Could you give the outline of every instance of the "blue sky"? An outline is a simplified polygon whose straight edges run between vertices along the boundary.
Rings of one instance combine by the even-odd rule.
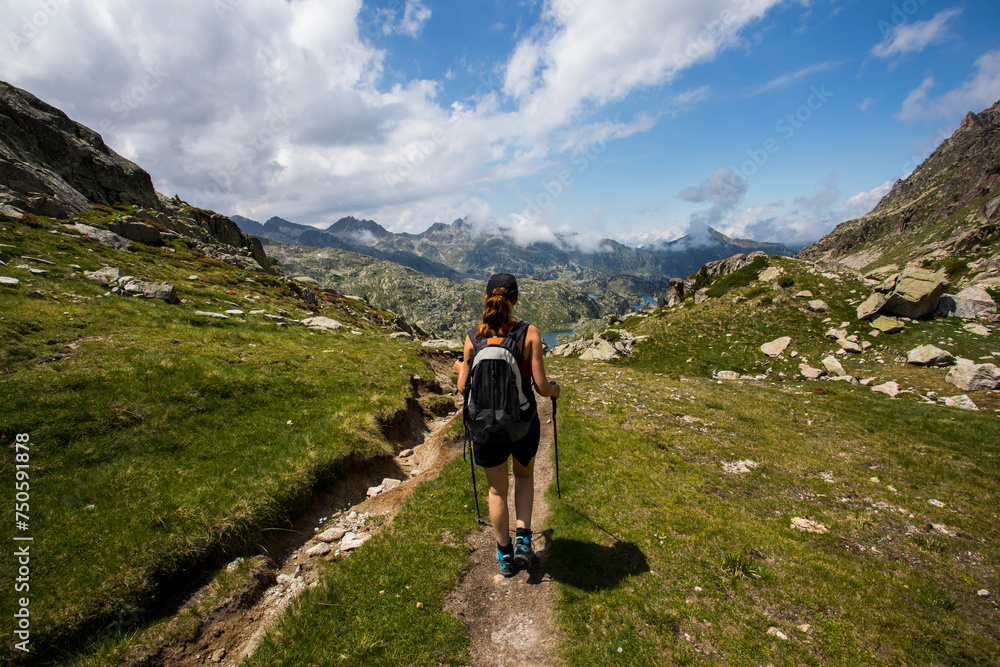
[[[347,215],[374,219],[393,231],[421,231],[434,222],[466,217],[485,228],[505,227],[524,243],[574,231],[583,245],[605,236],[638,245],[700,233],[709,225],[733,236],[801,245],[819,238],[840,222],[863,214],[956,128],[967,111],[979,112],[1000,99],[1000,4],[994,1],[726,0],[470,0],[465,2],[421,0],[178,0],[168,3],[145,0],[0,0],[5,34],[0,42],[0,78],[26,89],[102,133],[109,145],[150,172],[158,189],[198,205],[261,220],[274,216],[323,227]]]

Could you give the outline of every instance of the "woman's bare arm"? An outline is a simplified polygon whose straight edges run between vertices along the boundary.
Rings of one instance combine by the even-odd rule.
[[[455,363],[458,365],[458,375],[457,386],[460,393],[463,392],[465,383],[467,379],[469,371],[469,360],[473,350],[473,345],[471,339],[466,335],[465,344],[463,350],[463,360]]]
[[[526,334],[526,353],[530,359],[532,376],[537,393],[545,397],[558,398],[561,390],[559,384],[550,384],[544,369],[542,338],[539,331],[535,326],[529,325]]]

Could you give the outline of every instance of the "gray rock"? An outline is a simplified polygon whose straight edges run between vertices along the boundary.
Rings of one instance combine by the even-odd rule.
[[[405,339],[410,340],[413,338],[412,334],[405,332],[395,332],[388,337],[395,339]]]
[[[619,358],[619,355],[613,344],[603,339],[599,339],[595,341],[582,353],[579,359],[589,361],[607,361]]]
[[[997,314],[997,304],[987,291],[981,287],[971,286],[964,289],[955,295],[943,295],[938,304],[935,314],[940,317],[954,316],[962,318],[971,319]]]
[[[984,326],[980,324],[974,322],[970,322],[963,325],[963,329],[973,334],[981,336],[987,336],[991,334],[991,330]]]
[[[960,359],[956,365],[950,370],[945,379],[948,382],[965,391],[971,391],[992,390],[1000,387],[1000,369],[995,365],[990,363],[978,364],[966,359]]]
[[[36,291],[31,291],[25,294],[26,298],[37,300],[46,300],[46,296],[39,291],[35,290]]]
[[[878,292],[874,292],[866,301],[859,305],[856,312],[859,320],[865,320],[875,315],[884,307],[888,300],[886,296]]]
[[[727,381],[734,381],[740,379],[740,374],[734,371],[720,371],[714,374],[714,378],[718,380]]]
[[[434,340],[429,340],[422,343],[422,347],[441,349],[459,349],[463,347],[463,345],[454,340],[440,339],[432,339]]]
[[[947,290],[950,285],[943,270],[935,273],[908,265],[902,272],[896,280],[884,306],[879,310],[911,318],[918,318],[935,312],[941,296]]]
[[[944,404],[949,407],[953,407],[968,410],[978,410],[978,408],[972,400],[966,395],[959,395],[961,396],[949,397],[943,399]]]
[[[764,344],[760,346],[760,350],[766,355],[770,357],[778,357],[787,347],[791,341],[790,337],[785,336]]]
[[[707,263],[703,267],[709,277],[725,275],[736,271],[750,264],[758,258],[768,256],[763,251],[755,251],[748,254],[737,254],[728,258]]]
[[[124,238],[108,230],[95,227],[81,223],[77,223],[72,227],[81,234],[107,247],[118,250],[131,251],[134,249],[130,242]]]
[[[0,252],[0,264],[7,265],[13,260],[12,256],[4,252]]]
[[[346,533],[345,529],[338,527],[333,527],[317,535],[317,539],[326,543],[338,542],[344,537]]]
[[[834,340],[846,339],[847,335],[847,331],[843,329],[832,328],[825,332],[824,336],[829,339]]]
[[[109,223],[107,226],[109,230],[128,240],[138,242],[149,245],[162,245],[162,239],[159,230],[151,225],[137,221],[129,216],[126,216],[113,223]]]
[[[825,370],[816,369],[804,363],[800,365],[800,372],[802,376],[808,379],[818,379],[827,374]]]
[[[340,544],[340,550],[343,552],[354,550],[361,547],[371,536],[370,534],[359,534],[347,533]]]
[[[175,304],[179,302],[174,286],[164,283],[152,283],[143,281],[131,276],[122,276],[111,283],[111,292],[125,296],[131,296],[150,299],[162,299],[168,303]]]
[[[845,351],[849,353],[858,354],[862,353],[863,349],[861,345],[857,342],[845,339],[838,339],[837,342],[840,347]]]
[[[796,299],[797,298],[806,299],[813,299],[814,295],[811,291],[807,290],[802,290],[794,295]]]
[[[9,285],[11,286],[20,284],[20,280],[10,277],[4,276],[0,276],[0,285]]]
[[[695,304],[699,304],[703,303],[708,300],[707,288],[701,288],[695,292],[694,301],[695,299]]]
[[[228,316],[221,313],[201,311],[195,311],[193,315],[212,318],[219,319],[228,319]]]
[[[233,309],[225,311],[225,314],[231,316],[241,316],[245,315],[244,311],[237,309]]]
[[[885,316],[879,316],[872,320],[871,325],[872,327],[882,333],[890,334],[901,332],[905,328],[902,322],[894,318]]]
[[[758,277],[759,280],[763,282],[769,282],[774,280],[784,274],[784,270],[780,267],[769,267],[761,272]]]
[[[873,392],[883,393],[894,399],[899,393],[899,387],[897,383],[893,381],[874,386],[871,388]]]
[[[332,548],[328,543],[322,542],[310,548],[306,552],[309,557],[317,557],[327,555],[332,551]]]
[[[827,372],[833,375],[840,376],[846,376],[848,375],[840,362],[836,358],[829,356],[822,360],[822,363]]]
[[[97,281],[105,285],[111,284],[117,280],[123,275],[120,269],[113,267],[105,267],[96,271],[85,271],[83,276],[87,279]]]
[[[322,316],[313,317],[302,320],[302,324],[307,326],[329,330],[338,330],[343,328],[343,324],[335,320]]]
[[[939,366],[937,367],[949,366],[955,363],[955,359],[954,355],[933,345],[927,344],[910,350],[907,355],[907,362],[914,365],[923,366]]]
[[[807,302],[808,309],[814,312],[827,312],[829,308],[826,302],[818,299]]]

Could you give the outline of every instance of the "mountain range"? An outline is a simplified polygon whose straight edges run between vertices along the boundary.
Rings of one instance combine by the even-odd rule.
[[[706,239],[699,241],[687,237],[655,246],[635,248],[605,238],[593,244],[578,234],[558,236],[554,242],[538,242],[522,245],[504,228],[486,230],[462,218],[449,224],[438,222],[420,234],[390,232],[375,221],[346,217],[323,229],[274,217],[262,224],[240,216],[231,216],[244,233],[283,243],[321,248],[338,248],[407,266],[430,276],[458,281],[467,278],[486,280],[492,273],[507,272],[540,280],[559,280],[583,283],[623,276],[650,279],[658,289],[664,289],[669,277],[686,276],[697,271],[704,263],[742,253],[759,250],[769,254],[791,256],[795,252],[783,245],[730,238],[711,228]]]

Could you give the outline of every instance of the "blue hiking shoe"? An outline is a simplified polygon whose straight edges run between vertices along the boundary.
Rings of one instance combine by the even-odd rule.
[[[500,572],[504,577],[510,577],[515,574],[514,557],[512,554],[505,554],[498,546],[496,554],[499,566]]]
[[[538,562],[538,558],[533,549],[531,542],[532,535],[529,531],[526,535],[520,535],[515,537],[514,546],[514,554],[513,558],[515,563],[522,567],[530,567]]]

